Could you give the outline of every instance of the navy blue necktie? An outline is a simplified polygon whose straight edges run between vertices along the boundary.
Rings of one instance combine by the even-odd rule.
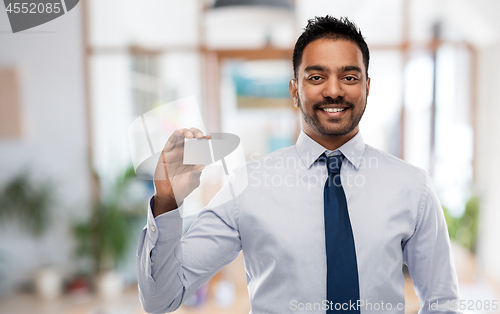
[[[359,283],[355,245],[348,211],[346,197],[340,179],[340,170],[342,163],[343,155],[326,156],[326,162],[329,176],[324,188],[324,207],[325,229],[325,238],[327,262],[327,299],[331,306],[327,313],[349,312],[350,313],[360,313],[359,309],[357,309],[356,304],[359,299]]]

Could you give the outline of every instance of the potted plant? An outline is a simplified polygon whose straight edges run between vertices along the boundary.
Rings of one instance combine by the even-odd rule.
[[[35,239],[40,237],[47,230],[50,225],[51,219],[51,208],[54,202],[52,184],[45,182],[42,184],[34,184],[29,178],[28,173],[22,173],[6,184],[0,192],[0,223],[14,222],[29,233]],[[40,268],[37,272],[34,278],[34,287],[40,297],[47,299],[52,299],[56,298],[62,294],[63,284],[62,276],[58,270],[54,268],[45,266]],[[41,256],[42,254],[40,246],[34,245],[37,250],[37,255]]]
[[[443,207],[444,213],[448,228],[450,239],[454,240],[472,253],[475,253],[476,247],[477,237],[480,206],[479,197],[474,195],[475,196],[470,197],[465,206],[465,210],[460,217],[453,217],[445,207]]]
[[[16,177],[6,184],[0,193],[0,221],[5,223],[8,221],[16,221],[22,227],[31,234],[36,237],[41,236],[48,228],[50,221],[50,211],[53,201],[52,185],[48,184],[39,184],[35,186],[29,179],[28,174],[24,173]]]
[[[118,263],[123,260],[131,239],[129,219],[131,214],[127,204],[122,201],[127,186],[131,178],[135,177],[133,169],[130,169],[115,182],[114,186],[109,194],[96,201],[92,207],[90,216],[88,220],[75,223],[73,227],[73,233],[77,243],[76,248],[76,256],[81,260],[85,258],[90,261],[90,265],[86,271],[95,278],[95,286],[99,294],[106,298],[112,298],[117,296],[122,290],[122,285],[121,280],[115,270]]]

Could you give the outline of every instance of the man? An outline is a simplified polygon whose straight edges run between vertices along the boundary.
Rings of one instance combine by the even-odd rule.
[[[221,190],[200,214],[187,233],[181,238],[181,220],[178,207],[189,193],[199,185],[199,176],[203,167],[182,165],[182,146],[185,138],[209,138],[196,129],[177,130],[166,144],[155,175],[156,192],[148,210],[148,221],[140,240],[138,251],[138,274],[141,302],[147,312],[172,311],[243,250],[252,313],[331,313],[340,311],[356,313],[402,313],[410,307],[404,303],[402,264],[408,265],[421,305],[410,308],[425,313],[455,313],[453,303],[459,298],[457,284],[444,217],[438,200],[424,171],[365,144],[357,127],[365,109],[370,87],[368,75],[369,51],[361,34],[352,21],[325,16],[311,19],[296,44],[293,56],[294,76],[289,85],[294,104],[301,109],[303,129],[295,145],[279,150],[236,171],[230,183]]]

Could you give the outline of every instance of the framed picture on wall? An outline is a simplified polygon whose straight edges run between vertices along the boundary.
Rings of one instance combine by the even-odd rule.
[[[260,108],[289,108],[293,107],[292,99],[289,93],[288,85],[292,75],[290,60],[259,60],[257,61],[249,61],[231,62],[230,69],[232,80],[235,88],[237,99],[237,107],[241,109]]]

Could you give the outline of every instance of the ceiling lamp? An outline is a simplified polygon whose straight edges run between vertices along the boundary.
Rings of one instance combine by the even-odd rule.
[[[256,6],[267,7],[280,8],[284,9],[293,10],[293,6],[291,0],[216,0],[213,9],[228,7],[233,6]]]

